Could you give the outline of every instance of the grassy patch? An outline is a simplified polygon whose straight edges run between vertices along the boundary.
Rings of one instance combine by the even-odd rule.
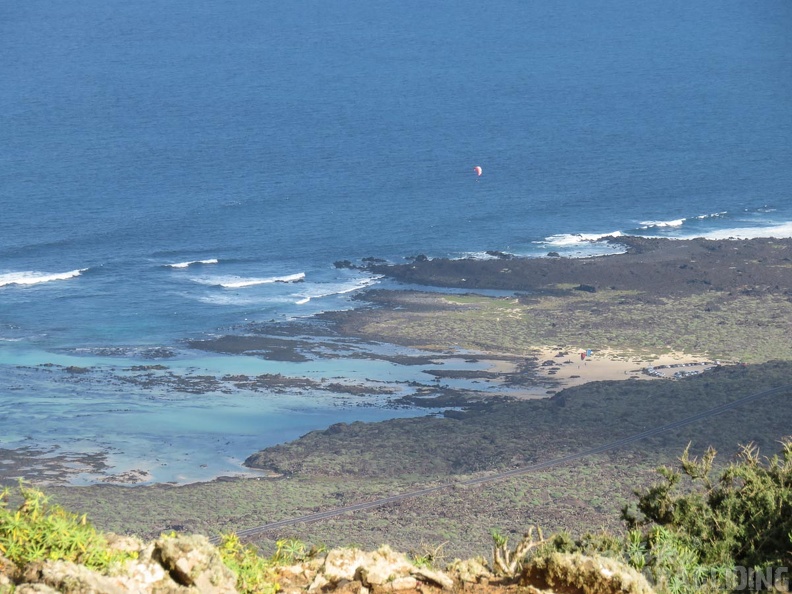
[[[723,359],[757,363],[773,360],[792,360],[792,343],[789,339],[789,321],[792,317],[792,302],[782,294],[734,294],[712,291],[677,297],[647,298],[632,291],[600,291],[594,294],[573,292],[560,296],[532,296],[515,300],[474,295],[427,297],[416,308],[414,296],[402,302],[398,293],[391,294],[389,299],[403,307],[370,311],[345,325],[345,329],[355,334],[443,351],[453,344],[467,349],[524,355],[532,353],[536,347],[548,345],[578,345],[599,350],[608,349],[622,353],[626,356],[650,357],[674,351]],[[447,302],[463,306],[449,308]],[[427,307],[434,299],[435,307]]]

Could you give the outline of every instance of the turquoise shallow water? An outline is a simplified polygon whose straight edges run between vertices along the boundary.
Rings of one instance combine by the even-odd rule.
[[[2,371],[4,389],[0,409],[3,426],[0,449],[30,448],[38,452],[29,466],[35,470],[37,459],[61,455],[71,459],[68,481],[76,485],[106,480],[124,482],[123,473],[140,470],[139,482],[192,482],[227,475],[259,475],[240,466],[245,457],[261,448],[297,438],[307,432],[339,422],[370,421],[425,414],[430,411],[392,405],[393,399],[413,392],[412,382],[433,383],[427,369],[487,369],[487,364],[448,359],[416,365],[401,365],[380,360],[323,358],[299,363],[274,362],[255,357],[216,355],[183,351],[173,359],[155,361],[118,356],[104,357],[29,350],[6,354]],[[240,387],[226,376],[254,378],[266,374],[280,374],[284,376],[370,387],[368,392],[353,394],[307,386],[288,388]],[[92,468],[78,463],[86,454],[101,454],[106,467]],[[500,386],[451,380],[442,384],[500,391]],[[395,349],[380,345],[378,352],[417,354],[407,349]]]
[[[33,0],[2,7],[0,28],[0,319],[0,446],[23,436],[43,445],[57,442],[59,421],[74,444],[92,443],[117,421],[129,437],[117,455],[143,461],[152,458],[173,418],[198,452],[208,443],[205,421],[182,410],[178,395],[167,395],[147,418],[109,414],[94,424],[52,403],[91,397],[107,403],[107,410],[121,409],[126,395],[105,387],[65,386],[57,373],[20,378],[16,365],[68,364],[62,353],[113,347],[135,350],[162,346],[182,353],[174,364],[225,373],[206,357],[182,352],[183,341],[223,333],[251,322],[288,320],[352,306],[358,291],[388,282],[363,272],[333,268],[333,261],[374,256],[398,262],[411,255],[482,257],[487,249],[539,257],[550,250],[581,257],[603,252],[589,240],[611,232],[677,237],[792,236],[792,8],[786,0],[645,4],[614,0],[598,4],[507,1],[484,8],[468,0],[448,4],[314,1],[213,3]],[[256,403],[261,434],[249,441],[264,444],[269,425],[303,429],[304,423],[285,404],[276,411]],[[401,377],[414,372],[369,361],[333,365],[341,377]],[[311,397],[300,414],[317,420],[315,426],[364,414],[361,407],[328,406]],[[271,369],[268,363],[239,360],[222,366]],[[232,438],[247,425],[239,418],[222,424]],[[16,414],[39,399],[34,417]]]

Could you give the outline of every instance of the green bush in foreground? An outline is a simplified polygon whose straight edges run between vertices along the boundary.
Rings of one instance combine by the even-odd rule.
[[[279,586],[272,576],[273,561],[259,557],[254,546],[244,545],[236,534],[230,533],[222,535],[219,550],[224,564],[237,574],[237,588],[239,592],[246,594],[274,594],[279,590]]]
[[[85,515],[81,516],[71,513],[56,505],[49,504],[48,499],[41,491],[20,484],[19,489],[23,502],[16,510],[9,508],[10,489],[4,489],[0,495],[0,552],[20,568],[33,561],[62,559],[82,564],[93,569],[104,570],[112,563],[135,557],[130,553],[109,550],[105,537],[88,522]]]
[[[683,551],[709,575],[716,576],[723,575],[727,568],[742,567],[765,573],[768,568],[789,567],[792,562],[792,439],[783,440],[781,453],[763,461],[754,445],[743,447],[736,461],[728,465],[716,482],[711,479],[713,461],[716,453],[711,447],[700,460],[690,456],[687,448],[679,460],[688,484],[683,484],[683,473],[667,468],[660,469],[664,481],[639,494],[637,509],[625,509],[623,516],[633,530],[648,526],[649,549],[659,560],[662,547],[673,540],[677,550]]]
[[[101,572],[106,571],[111,565],[135,558],[138,554],[113,550],[108,545],[107,539],[90,524],[85,515],[79,516],[50,503],[47,496],[40,491],[20,483],[19,490],[22,502],[15,510],[8,505],[12,495],[10,488],[0,492],[0,553],[20,569],[35,561],[58,560],[71,561]],[[279,541],[277,551],[272,558],[259,557],[254,546],[243,544],[235,534],[223,535],[219,549],[224,564],[237,574],[237,588],[241,594],[274,594],[279,588],[272,571],[277,565],[306,559],[317,552],[296,540]]]
[[[588,535],[576,541],[564,534],[556,535],[549,546],[552,550],[606,555],[619,558],[649,577],[661,592],[685,594],[689,593],[772,588],[773,579],[779,577],[787,581],[792,577],[784,568],[792,568],[792,439],[785,439],[780,454],[763,461],[753,445],[743,447],[736,460],[727,466],[715,481],[711,476],[716,451],[711,448],[699,459],[691,456],[688,447],[680,458],[681,471],[666,467],[657,469],[663,480],[644,491],[637,491],[638,502],[622,511],[629,531],[622,539],[608,534]]]
[[[323,547],[309,547],[301,541],[296,539],[283,539],[276,542],[276,551],[271,558],[264,558],[259,556],[254,546],[243,544],[237,535],[232,532],[221,536],[219,550],[224,564],[237,574],[237,589],[242,594],[275,594],[280,588],[274,575],[274,568],[280,565],[294,564],[308,559],[323,551]]]

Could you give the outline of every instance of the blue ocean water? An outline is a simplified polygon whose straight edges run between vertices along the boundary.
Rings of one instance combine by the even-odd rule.
[[[85,0],[74,3],[34,0],[0,6],[0,366],[8,376],[16,363],[50,363],[60,349],[172,346],[249,321],[284,320],[351,306],[355,291],[383,282],[365,273],[333,268],[333,261],[374,256],[398,262],[411,255],[466,257],[492,249],[537,257],[551,250],[577,256],[598,253],[587,239],[616,232],[677,237],[791,236],[792,220],[792,6],[786,0],[637,3],[619,0],[553,3],[510,0],[484,6],[478,3],[268,1],[217,2]],[[25,399],[7,390],[0,394],[0,433],[45,440],[13,412]],[[46,383],[39,391],[59,393],[59,384]]]

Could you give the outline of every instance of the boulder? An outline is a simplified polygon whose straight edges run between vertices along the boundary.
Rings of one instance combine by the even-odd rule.
[[[447,568],[447,572],[456,576],[459,581],[466,583],[475,583],[479,582],[483,579],[490,579],[494,576],[489,569],[485,560],[481,558],[476,559],[471,559],[463,560],[455,559]]]
[[[330,583],[337,583],[343,580],[351,581],[354,580],[358,569],[366,557],[366,553],[356,548],[347,548],[345,549],[335,549],[329,552],[325,559],[325,563],[320,574]]]
[[[485,253],[490,256],[495,258],[507,260],[514,258],[513,254],[507,253],[501,251],[493,250],[487,250]]]
[[[10,582],[18,577],[19,570],[15,564],[0,553],[0,594],[4,594],[3,589],[3,578],[6,578],[6,581]]]
[[[173,580],[184,586],[193,586],[202,593],[221,594],[236,592],[236,576],[223,562],[219,552],[204,535],[178,536],[164,536],[155,541],[152,558],[158,561],[170,574]]]
[[[51,587],[44,584],[35,583],[31,584],[26,583],[19,586],[14,590],[8,590],[8,592],[12,592],[15,594],[59,594],[59,592]],[[6,594],[6,591],[0,588],[0,593]]]
[[[26,582],[44,585],[64,594],[125,594],[130,591],[123,578],[103,575],[84,566],[68,561],[60,561],[35,562],[27,566],[24,573],[24,578]]]
[[[447,589],[453,589],[453,580],[443,572],[417,567],[410,562],[404,554],[394,552],[386,545],[373,552],[364,552],[358,549],[336,549],[329,552],[320,571],[313,579],[308,589],[309,592],[341,588],[354,594],[365,594],[372,590],[376,592],[384,590],[397,591],[417,589],[419,582],[426,582]]]
[[[454,586],[454,582],[449,576],[442,572],[425,568],[414,568],[411,574],[424,582],[428,582],[437,585],[446,590],[452,590]]]
[[[363,584],[369,586],[381,586],[398,578],[408,576],[415,567],[403,554],[394,552],[386,545],[375,551],[365,555],[358,569],[357,575]]]
[[[393,579],[388,585],[392,591],[412,590],[416,589],[418,585],[418,581],[415,577],[409,576],[404,576]]]
[[[132,536],[119,535],[114,533],[106,533],[104,534],[108,549],[115,551],[132,553],[142,551],[145,547],[143,541],[136,537]]]
[[[531,589],[561,591],[567,594],[655,594],[644,576],[631,567],[609,558],[576,554],[551,553],[551,555],[532,559],[524,568],[520,576],[520,586]]]

